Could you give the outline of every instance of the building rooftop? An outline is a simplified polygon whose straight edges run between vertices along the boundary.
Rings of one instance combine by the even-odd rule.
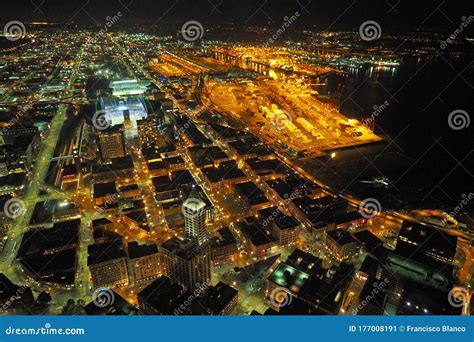
[[[147,89],[151,82],[142,80],[131,79],[129,80],[112,81],[111,86],[113,90],[113,96],[120,96],[137,95],[145,93]]]
[[[269,174],[274,174],[276,173],[283,174],[290,171],[281,163],[279,159],[273,158],[275,159],[262,160],[259,158],[252,158],[245,161],[250,167],[250,168],[256,172],[260,175]]]
[[[288,229],[292,229],[299,226],[300,224],[298,220],[291,216],[288,216],[283,214],[278,216],[277,216],[274,221],[275,224],[282,230]]]
[[[301,289],[309,278],[310,275],[295,268],[284,262],[279,264],[272,274],[267,279],[279,286],[283,287],[291,291],[292,293],[297,294],[301,291]]]
[[[232,232],[228,227],[223,227],[217,231],[218,235],[215,239],[212,240],[213,247],[216,246],[224,246],[237,243],[237,241]]]
[[[219,147],[217,146],[201,147],[203,146],[194,146],[187,148],[191,153],[191,157],[196,166],[200,168],[208,166],[212,166],[216,162],[228,158],[227,154]]]
[[[208,145],[213,142],[205,136],[189,118],[187,115],[183,115],[176,119],[176,127],[178,131],[183,132],[191,140],[193,144],[198,145]]]
[[[326,196],[318,198],[313,198],[306,196],[298,198],[292,199],[292,202],[311,220],[318,220],[322,221],[329,216],[333,216],[335,214],[341,214],[346,212],[348,204],[347,200],[340,198],[335,198],[331,196]]]
[[[95,183],[93,187],[94,198],[98,198],[108,196],[110,196],[117,193],[116,185],[115,181],[110,181],[112,182],[102,183]]]
[[[101,98],[99,102],[100,104],[100,108],[104,111],[106,120],[111,123],[111,126],[119,125],[124,123],[125,117],[124,112],[128,112],[131,121],[135,121],[142,120],[148,117],[147,106],[143,97],[131,97],[127,98]]]
[[[366,251],[370,253],[370,252],[383,245],[383,241],[381,240],[376,236],[368,230],[363,230],[353,234],[353,236],[361,243],[365,245]]]
[[[272,154],[272,153],[267,147],[263,146],[259,140],[245,138],[237,141],[229,142],[229,145],[236,150],[237,153],[242,156],[253,154],[260,156],[264,156]]]
[[[253,217],[249,217],[242,221],[237,224],[237,225],[241,230],[246,237],[251,240],[252,244],[257,247],[260,246],[275,243],[275,238],[270,232],[270,227],[264,227],[261,222],[260,222]]]
[[[192,260],[203,252],[203,247],[198,245],[194,240],[183,239],[183,240],[176,237],[172,237],[172,238],[163,243],[160,248],[162,248],[170,253],[179,257],[185,260]]]
[[[171,315],[176,314],[177,308],[183,303],[183,296],[185,293],[182,286],[172,282],[171,279],[165,276],[162,276],[156,279],[141,291],[138,294],[138,299],[139,303],[144,303],[164,315]]]
[[[145,160],[150,161],[154,161],[154,159],[162,159],[161,155],[164,154],[172,152],[176,150],[175,146],[171,144],[168,144],[168,145],[157,147],[142,148],[141,150]]]
[[[128,155],[126,156],[112,159],[110,164],[97,164],[93,165],[92,169],[92,173],[94,174],[98,174],[117,171],[126,170],[132,170],[133,168],[133,162],[131,156]]]
[[[287,257],[286,263],[299,270],[306,273],[311,275],[317,270],[321,269],[322,265],[322,260],[311,254],[303,251],[297,248]]]
[[[55,223],[52,228],[46,229],[33,229],[26,232],[23,236],[17,256],[23,265],[32,275],[36,279],[48,282],[69,285],[74,283],[76,267],[76,250],[78,242],[78,236],[80,219]]]
[[[151,245],[145,244],[139,245],[138,242],[134,241],[128,243],[128,254],[130,259],[135,259],[159,253],[158,252],[158,248],[156,244],[149,244]]]
[[[417,251],[426,255],[431,255],[438,254],[451,259],[455,257],[457,242],[457,237],[446,233],[433,227],[429,227],[415,223],[405,221],[399,234],[397,245],[397,252],[403,255],[410,252],[411,249],[417,249]]]
[[[173,171],[171,174],[171,180],[172,184],[170,185],[174,188],[176,188],[179,186],[186,185],[195,184],[196,182],[194,178],[191,174],[189,170],[176,170],[178,171]]]
[[[203,168],[202,171],[209,180],[209,181],[213,183],[223,181],[221,180],[226,180],[238,178],[245,177],[245,174],[238,168],[237,163],[233,160],[220,163],[218,167],[211,167]]]
[[[258,188],[253,182],[249,181],[248,182],[240,183],[235,185],[235,188],[241,196],[245,197],[250,205],[256,205],[268,202],[268,200],[265,195],[263,191]]]
[[[233,299],[238,293],[238,291],[230,286],[222,282],[218,282],[215,286],[210,287],[206,293],[202,297],[198,298],[197,303],[193,307],[193,314],[212,315],[217,315],[223,312],[225,308]]]
[[[352,234],[344,230],[340,229],[337,229],[326,232],[326,234],[329,236],[338,244],[341,246],[356,242],[357,242],[355,238],[352,235]]]
[[[151,170],[159,170],[167,168],[165,162],[161,160],[156,160],[158,161],[149,162],[148,165],[148,169]]]
[[[213,130],[223,138],[227,139],[228,138],[238,138],[246,135],[246,133],[227,126],[224,126],[216,124],[210,123],[209,125],[211,126]]]
[[[88,266],[89,266],[109,261],[121,258],[126,256],[125,250],[123,244],[121,240],[114,240],[114,241],[97,244],[89,245],[88,248]]]
[[[24,285],[23,286],[19,286],[10,281],[4,273],[0,273],[0,305],[3,309],[3,313],[10,308],[23,307],[28,307],[28,305],[32,305],[34,301],[33,292],[32,294],[31,288]]]

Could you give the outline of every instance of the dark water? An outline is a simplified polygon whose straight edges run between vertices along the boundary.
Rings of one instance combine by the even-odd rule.
[[[397,68],[381,68],[347,69],[348,75],[343,77],[335,76],[329,80],[328,89],[333,95],[340,84],[344,85],[340,102],[340,110],[348,116],[362,119],[370,116],[374,111],[374,107],[387,103],[386,108],[380,111],[375,119],[375,132],[384,137],[387,143],[383,145],[363,147],[340,152],[337,158],[328,162],[319,162],[321,167],[317,172],[318,176],[326,180],[335,186],[362,196],[379,196],[395,207],[409,207],[428,206],[443,207],[459,203],[463,195],[474,191],[474,182],[473,123],[461,130],[453,130],[448,123],[448,116],[453,110],[461,109],[467,112],[470,120],[474,115],[474,63],[467,57],[454,59],[440,56],[421,58],[405,58]],[[381,176],[387,177],[392,184],[387,188],[359,182]]]

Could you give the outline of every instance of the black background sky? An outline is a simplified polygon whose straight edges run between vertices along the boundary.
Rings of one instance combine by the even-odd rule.
[[[231,24],[236,26],[255,25],[281,25],[284,16],[290,16],[296,11],[302,13],[297,25],[301,27],[312,27],[319,30],[354,30],[365,20],[375,20],[381,24],[385,31],[403,31],[420,29],[427,30],[452,30],[459,26],[462,17],[472,15],[472,0],[309,0],[74,0],[2,0],[0,16],[0,23],[12,20],[31,21],[50,21],[65,22],[72,21],[84,24],[103,23],[107,16],[112,16],[119,11],[123,14],[121,25],[137,23],[163,25],[177,25],[189,20],[197,20],[207,25],[218,24]]]

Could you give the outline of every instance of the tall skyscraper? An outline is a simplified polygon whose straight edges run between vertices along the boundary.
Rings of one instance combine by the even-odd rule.
[[[206,229],[205,220],[206,212],[205,214],[206,203],[201,199],[194,186],[193,187],[189,196],[184,202],[182,208],[185,219],[185,228],[186,234],[188,239],[196,240],[199,246],[201,246],[208,241]]]
[[[204,288],[208,286],[211,280],[210,263],[210,245],[206,243],[199,247],[196,240],[181,240],[176,237],[173,237],[162,244],[161,249],[163,263],[165,274],[175,282],[181,285],[188,291],[193,291],[197,288]]]

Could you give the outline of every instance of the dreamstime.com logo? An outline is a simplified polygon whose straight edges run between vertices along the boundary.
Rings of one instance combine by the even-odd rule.
[[[118,200],[119,200],[122,195],[122,194],[119,190],[118,192],[111,194],[110,193],[107,197],[107,200],[99,207],[98,212],[98,213],[102,214],[103,213],[108,209]]]
[[[458,109],[451,112],[448,117],[448,124],[451,129],[456,130],[461,130],[470,126],[470,118],[469,114],[465,111],[461,109]]]
[[[97,33],[95,38],[97,39],[99,36],[108,32],[110,28],[111,28],[121,19],[123,15],[119,10],[115,15],[106,17],[106,21],[102,29]]]
[[[210,284],[209,282],[206,282],[201,285],[197,282],[196,287],[192,294],[188,296],[186,300],[182,302],[182,303],[179,307],[174,310],[174,315],[181,315],[186,313],[188,308],[191,306],[195,299],[199,297],[208,288]]]
[[[3,32],[7,40],[14,41],[16,41],[25,38],[26,34],[26,30],[25,26],[21,21],[15,20],[14,21],[10,21],[6,23],[3,29]]]
[[[20,119],[26,115],[28,111],[32,109],[34,107],[30,104],[26,104],[26,105],[19,109],[14,115],[5,127],[2,128],[3,133],[7,132],[11,127],[17,124],[20,120]]]
[[[269,119],[270,123],[275,129],[279,130],[283,129],[287,127],[291,124],[292,120],[292,118],[291,114],[286,111],[278,109],[271,112],[270,116],[269,114]]]
[[[451,306],[457,308],[463,307],[465,303],[469,303],[470,297],[469,290],[463,287],[455,287],[449,291],[448,296],[448,301]]]
[[[8,310],[16,304],[14,303],[18,303],[19,299],[20,301],[22,297],[21,295],[30,288],[24,285],[23,286],[19,287],[12,296],[11,296],[3,303],[2,307],[1,307],[4,312]]]
[[[34,328],[17,328],[10,326],[5,329],[5,334],[8,335],[85,335],[85,328],[53,328],[50,323],[44,323],[44,327]]]
[[[108,116],[104,110],[98,110],[100,111],[95,112],[92,118],[92,123],[95,128],[100,131],[105,130],[111,127],[112,123]]]
[[[297,10],[294,14],[289,17],[287,16],[283,17],[284,21],[280,28],[279,27],[268,40],[264,43],[263,47],[265,48],[274,43],[300,16],[300,14]]]
[[[386,278],[384,280],[379,282],[375,282],[372,284],[373,288],[371,292],[362,300],[359,303],[357,307],[352,310],[352,314],[355,315],[366,306],[375,298],[377,294],[383,290],[388,284],[390,279]]]
[[[23,215],[26,211],[26,207],[24,203],[21,199],[17,198],[12,198],[5,202],[4,206],[4,210],[5,216],[10,217],[8,218],[14,219],[18,217]]]
[[[370,117],[363,120],[363,123],[366,125],[371,125],[374,120],[391,104],[386,100],[380,105],[375,105],[371,108],[373,108],[373,112],[372,112]]]
[[[288,205],[292,200],[302,196],[304,193],[304,189],[302,188],[298,188],[290,194],[285,193],[283,196],[284,198],[284,205]],[[278,216],[279,212],[278,208],[275,208],[272,212],[267,218],[263,220],[262,225],[264,227],[266,227],[273,223],[273,222],[276,218]]]
[[[363,217],[368,219],[378,215],[382,210],[382,208],[381,204],[377,199],[373,198],[367,198],[362,201],[361,202],[359,206],[359,212]]]
[[[362,23],[359,28],[359,34],[362,40],[367,41],[373,41],[378,39],[381,37],[382,31],[381,27],[377,22],[372,20],[369,20]]]
[[[270,304],[274,307],[280,308],[291,304],[293,298],[291,293],[285,288],[281,287],[276,287],[278,288],[273,289],[271,293],[270,294],[270,299],[269,297]]]
[[[459,203],[449,214],[450,217],[454,218],[463,211],[463,210],[474,198],[474,193],[465,194],[465,193],[461,195],[462,200]]]
[[[102,287],[95,289],[92,295],[93,299],[93,303],[98,307],[103,308],[111,305],[114,303],[115,297],[114,292],[109,288]]]
[[[187,198],[181,207],[183,215],[187,218],[194,218],[198,217],[202,214],[205,209],[205,206],[202,201],[196,198]]]
[[[460,18],[462,21],[458,28],[454,31],[452,33],[447,39],[442,41],[440,48],[444,50],[448,45],[454,43],[454,42],[468,27],[474,20],[474,16],[470,15],[469,17],[464,16]]]
[[[197,21],[193,20],[185,22],[181,28],[181,32],[183,39],[189,42],[193,42],[197,40],[202,38],[204,33],[204,29],[201,23]]]

